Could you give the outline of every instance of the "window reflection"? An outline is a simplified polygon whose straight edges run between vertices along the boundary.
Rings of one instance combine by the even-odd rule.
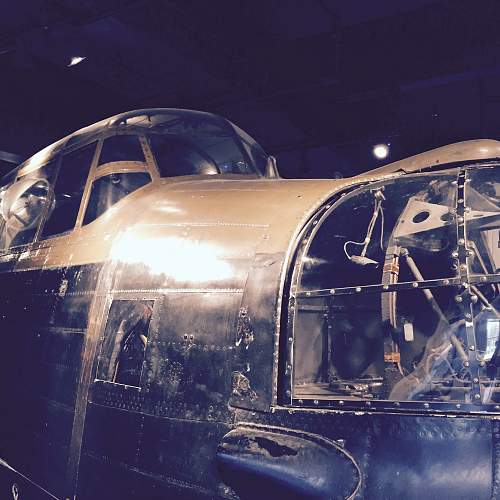
[[[56,173],[56,162],[53,161],[21,177],[15,182],[10,185],[4,186],[0,191],[0,208],[2,219],[1,244],[4,249],[32,242],[46,209],[50,210],[49,204],[51,188]]]

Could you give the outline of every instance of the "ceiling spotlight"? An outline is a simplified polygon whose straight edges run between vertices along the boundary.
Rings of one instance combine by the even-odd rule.
[[[69,67],[74,66],[80,63],[86,59],[86,57],[78,56],[72,56],[70,62],[67,66]]]
[[[374,146],[372,151],[373,151],[374,156],[378,159],[384,159],[388,156],[389,152],[389,146],[386,144],[378,144]]]

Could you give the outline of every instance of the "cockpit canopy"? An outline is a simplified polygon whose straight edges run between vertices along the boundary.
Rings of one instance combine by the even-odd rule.
[[[260,146],[247,134],[224,118],[204,112],[160,108],[127,112],[107,119],[82,129],[51,145],[33,156],[0,181],[0,251],[35,241],[69,233],[76,227],[86,226],[102,216],[112,207],[135,191],[160,178],[173,179],[186,176],[196,176],[208,179],[219,176],[256,179],[265,176],[268,158]]]
[[[133,112],[117,118],[114,126],[142,129],[148,140],[162,177],[182,175],[244,174],[264,175],[267,161],[267,156],[259,145],[246,133],[227,120],[211,114],[184,110],[152,110],[147,113]]]
[[[188,175],[205,175],[228,174],[264,176],[268,157],[259,145],[246,133],[224,118],[206,112],[164,108],[155,108],[128,112],[109,118],[84,128],[57,142],[41,151],[28,160],[25,165],[47,161],[58,154],[98,139],[104,139],[98,165],[119,161],[154,162],[162,177],[174,177]]]

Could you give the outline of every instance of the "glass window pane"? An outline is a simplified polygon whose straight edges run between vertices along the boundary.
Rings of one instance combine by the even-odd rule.
[[[49,202],[50,194],[50,189],[54,179],[56,170],[56,162],[52,161],[40,168],[35,170],[20,178],[14,183],[0,190],[1,213],[3,222],[0,240],[3,249],[32,242]]]
[[[97,379],[132,386],[140,386],[146,349],[148,344],[149,326],[152,315],[154,300],[114,300],[110,308],[104,334],[104,338],[99,359]]]
[[[75,225],[82,197],[94,154],[96,143],[92,143],[78,150],[63,156],[56,182],[54,190],[54,198],[53,205],[43,228],[42,233],[42,238],[62,234],[73,229]]]
[[[240,139],[245,149],[260,173],[265,174],[268,159],[268,155],[264,151],[260,145],[245,132],[234,124],[232,124]]]
[[[101,177],[93,182],[90,196],[84,219],[83,225],[90,223],[96,219],[124,197],[150,182],[151,178],[147,172],[130,172],[128,173],[115,173]]]
[[[302,262],[301,288],[307,290],[389,283],[418,280],[412,261],[423,279],[436,279],[455,276],[457,272],[456,264],[450,257],[456,246],[456,228],[454,214],[456,185],[452,184],[457,175],[420,175],[371,185],[358,190],[342,199],[319,225],[311,237],[311,243]]]
[[[471,253],[468,261],[470,272],[475,275],[482,274],[494,274],[500,270],[500,168],[486,168],[470,170],[468,174],[470,181],[465,186],[465,204],[467,208],[465,215],[466,230],[469,249]]]
[[[150,145],[162,177],[169,177],[186,175],[209,174],[215,174],[219,173],[218,169],[214,160],[197,147],[193,146],[190,140],[185,138],[171,135],[153,135],[149,137]]]
[[[303,298],[298,300],[295,319],[294,370],[295,397],[354,399],[374,399],[408,401],[445,401],[470,402],[471,374],[467,367],[468,356],[467,342],[461,308],[454,298],[462,292],[459,288],[450,286],[437,288],[378,293],[356,293],[313,299]]]
[[[457,173],[407,176],[384,183],[371,184],[344,197],[318,225],[309,237],[311,242],[301,263],[302,271],[294,316],[294,396],[300,398],[356,400],[432,401],[474,404],[500,404],[500,286],[495,276],[478,278],[478,274],[497,275],[500,268],[500,170],[490,167],[466,169],[464,200],[456,200],[456,192],[460,192]],[[470,275],[466,274],[456,240],[457,222],[456,210],[464,201],[467,253]],[[462,287],[448,285],[445,281],[422,284],[423,280],[457,276],[460,264]],[[397,285],[393,291],[364,287],[377,284]]]
[[[498,293],[498,284],[492,285],[476,285],[472,290],[481,297],[475,306],[474,329],[477,346],[477,353],[480,364],[481,398],[483,403],[489,403],[500,404],[500,299]]]
[[[132,135],[119,135],[106,138],[104,141],[100,156],[98,166],[106,163],[122,161],[132,161],[145,162],[143,151],[138,136]]]
[[[246,156],[239,148],[236,142],[231,136],[223,135],[176,135],[170,134],[158,135],[149,135],[150,144],[162,177],[169,177],[185,175],[208,175],[220,173],[246,174],[253,173],[254,169],[249,163]]]

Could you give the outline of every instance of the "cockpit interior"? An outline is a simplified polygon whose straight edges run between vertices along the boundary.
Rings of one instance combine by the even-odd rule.
[[[440,173],[421,173],[368,184],[348,192],[332,202],[312,223],[299,252],[292,287],[294,310],[289,326],[294,334],[293,394],[295,398],[320,400],[365,401],[427,401],[453,403],[494,404],[500,402],[500,310],[499,288],[500,244],[500,172],[490,166],[448,170]]]

